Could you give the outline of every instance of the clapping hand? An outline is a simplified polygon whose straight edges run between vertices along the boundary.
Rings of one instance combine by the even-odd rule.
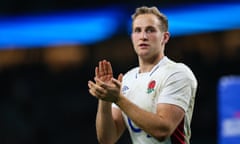
[[[95,76],[94,78],[95,82],[91,81],[88,81],[88,85],[90,94],[99,99],[101,99],[105,101],[114,102],[115,102],[119,99],[121,87],[121,83],[123,75],[121,73],[118,77],[118,80],[114,79],[113,77],[113,73],[111,63],[105,60],[99,62],[99,66],[95,68]]]

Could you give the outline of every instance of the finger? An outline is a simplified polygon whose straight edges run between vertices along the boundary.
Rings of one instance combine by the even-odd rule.
[[[99,68],[97,66],[95,69],[95,75],[96,77],[100,77],[99,72]]]
[[[92,96],[97,97],[97,96],[93,90],[91,89],[89,89],[89,92]]]
[[[103,73],[105,75],[109,73],[107,73],[108,71],[108,62],[105,60],[104,59],[102,63]]]
[[[114,83],[117,88],[121,88],[121,82],[119,80],[112,78],[113,85]]]
[[[91,81],[88,81],[88,85],[89,89],[93,89],[91,90],[96,91],[99,89],[100,89],[102,88],[98,86],[98,85]]]
[[[103,62],[104,61],[99,61],[99,76],[103,76],[104,75]]]
[[[94,83],[92,81],[88,81],[89,93],[94,96],[96,97],[96,94],[94,88]]]
[[[105,89],[102,91],[106,92],[105,91],[110,89],[113,88],[113,84],[104,83],[104,82],[97,78],[95,80],[98,86],[102,88],[103,89]]]
[[[93,96],[97,98],[101,98],[102,97],[102,93],[93,89],[89,89],[89,93]]]
[[[107,62],[106,64],[107,68],[107,70],[106,68],[107,72],[106,70],[107,74],[112,75],[113,74],[112,67],[110,62]]]
[[[104,97],[105,91],[102,87],[101,87],[91,81],[89,81],[88,84],[90,94],[91,94],[96,97],[101,98],[103,95]]]
[[[94,82],[90,81],[88,81],[88,85],[89,89],[92,89],[94,86]]]
[[[122,82],[123,76],[123,74],[121,72],[118,76],[118,81]]]
[[[95,76],[94,79],[95,83],[98,84],[96,80],[98,77]]]
[[[98,78],[96,76],[94,79],[97,85],[101,87],[106,84]]]

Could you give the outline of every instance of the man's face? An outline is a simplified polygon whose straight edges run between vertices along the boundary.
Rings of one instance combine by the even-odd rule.
[[[152,14],[144,14],[136,17],[137,18],[133,21],[132,40],[134,48],[138,56],[145,58],[150,58],[153,56],[159,55],[159,53],[163,54],[163,50],[165,43],[164,39],[164,35],[165,33],[160,31],[159,26],[160,26],[160,22],[156,16]]]

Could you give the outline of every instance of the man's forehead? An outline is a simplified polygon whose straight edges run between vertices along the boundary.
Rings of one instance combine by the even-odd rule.
[[[137,16],[133,22],[133,26],[135,26],[139,27],[143,26],[147,27],[145,26],[150,26],[159,25],[160,23],[156,16],[152,14],[145,14]]]

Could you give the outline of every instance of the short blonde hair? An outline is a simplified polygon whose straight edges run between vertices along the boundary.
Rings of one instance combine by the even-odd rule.
[[[135,12],[132,16],[132,23],[133,23],[137,16],[144,14],[152,14],[156,16],[158,17],[156,18],[158,18],[160,22],[160,26],[159,27],[161,31],[166,32],[168,31],[168,20],[166,16],[158,10],[158,8],[154,6],[153,7],[141,6],[143,7],[136,8]]]

